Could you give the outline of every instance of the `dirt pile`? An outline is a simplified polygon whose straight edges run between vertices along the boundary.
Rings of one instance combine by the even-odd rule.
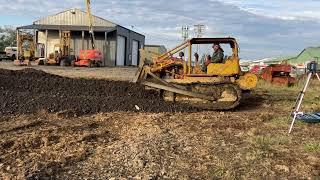
[[[87,79],[73,79],[50,74],[38,70],[30,69],[15,71],[0,69],[0,115],[22,114],[35,113],[42,110],[52,113],[60,113],[72,116],[76,116],[103,112],[126,111],[135,111],[154,112],[180,112],[195,111],[195,109],[185,105],[169,103],[162,100],[157,91],[150,90],[146,90],[143,86],[127,82]]]

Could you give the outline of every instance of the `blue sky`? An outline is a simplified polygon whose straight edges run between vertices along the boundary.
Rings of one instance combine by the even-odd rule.
[[[202,23],[207,25],[205,36],[209,37],[232,36],[238,39],[241,48],[240,55],[243,59],[253,59],[280,56],[293,55],[297,54],[306,47],[311,46],[320,46],[320,11],[317,10],[320,6],[320,1],[312,0],[306,0],[302,1],[294,0],[203,0],[177,0],[173,1],[163,0],[152,1],[144,0],[92,0],[92,10],[94,14],[127,27],[146,35],[146,41],[150,44],[163,44],[170,48],[181,42],[181,26],[187,24],[191,26],[198,23]],[[84,9],[84,0],[60,0],[50,1],[28,0],[0,0],[0,25],[12,25],[17,26],[30,24],[35,20],[48,15],[54,14],[73,7]]]

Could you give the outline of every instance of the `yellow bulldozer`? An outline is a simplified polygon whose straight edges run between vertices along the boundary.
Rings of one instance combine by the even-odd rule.
[[[239,61],[239,48],[236,39],[228,37],[230,38],[194,38],[187,41],[173,49],[159,56],[153,57],[152,62],[153,63],[145,64],[148,60],[145,59],[143,50],[141,50],[141,59],[139,69],[134,77],[133,82],[142,84],[148,87],[160,90],[165,100],[190,104],[195,107],[210,110],[227,110],[232,109],[238,106],[242,97],[243,91],[249,91],[256,87],[258,79],[256,75],[249,73],[243,73],[240,68]],[[206,70],[203,70],[199,64],[197,55],[192,57],[194,46],[205,45],[210,45],[213,44],[221,44],[230,46],[233,55],[225,57],[222,63],[210,63],[206,66]],[[188,59],[183,57],[183,51],[187,51],[188,55]],[[180,54],[180,57],[175,57],[176,54]]]

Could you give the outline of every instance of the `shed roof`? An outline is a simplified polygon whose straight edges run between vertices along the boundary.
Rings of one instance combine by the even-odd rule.
[[[42,25],[64,25],[83,26],[87,26],[88,24],[88,20],[86,12],[76,8],[72,8],[58,13],[54,15],[47,16],[33,22],[33,24]],[[110,21],[97,16],[93,15],[93,23],[96,27],[97,26],[114,27],[118,25],[117,24]]]
[[[79,26],[61,25],[42,25],[32,24],[34,25],[29,25],[25,26],[17,27],[17,29],[29,29],[46,30],[61,30],[78,31],[89,31],[88,26]],[[116,30],[116,27],[108,27],[98,26],[94,26],[93,28],[95,32],[110,32]]]
[[[297,64],[303,64],[311,60],[314,60],[315,58],[320,60],[320,47],[311,47],[304,49],[297,57],[290,60],[290,63]]]

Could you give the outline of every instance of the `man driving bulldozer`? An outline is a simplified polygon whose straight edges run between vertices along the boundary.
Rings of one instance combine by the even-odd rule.
[[[213,47],[214,52],[212,56],[208,55],[206,56],[205,60],[202,65],[202,71],[205,72],[207,71],[207,66],[209,66],[209,64],[214,63],[223,63],[224,53],[224,51],[219,44],[213,44],[212,49]]]
[[[211,63],[223,63],[224,53],[224,51],[219,44],[214,44],[212,47],[214,51],[214,52],[211,58]]]

